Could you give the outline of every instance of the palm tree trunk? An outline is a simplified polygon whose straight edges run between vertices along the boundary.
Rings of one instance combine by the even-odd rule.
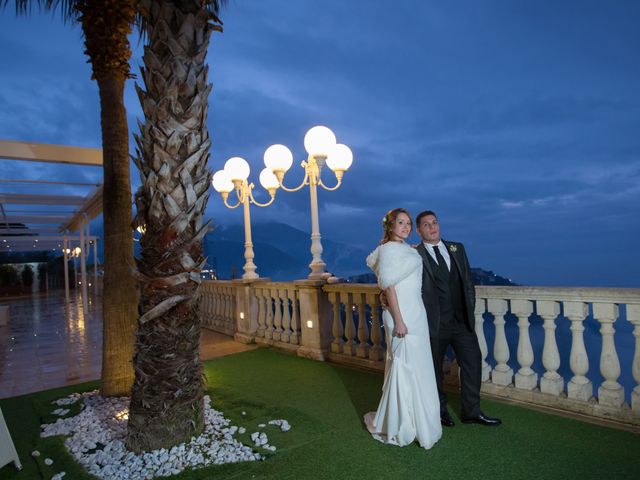
[[[103,356],[101,393],[106,396],[128,395],[133,381],[132,363],[134,334],[137,316],[137,302],[136,281],[129,271],[133,264],[133,250],[131,222],[132,215],[129,158],[128,128],[124,100],[124,87],[126,79],[130,77],[129,62],[131,54],[128,38],[135,19],[138,0],[46,0],[32,2],[28,0],[16,0],[16,11],[20,14],[28,14],[32,3],[37,3],[48,10],[60,9],[64,20],[80,21],[85,38],[86,53],[92,65],[93,77],[98,83],[101,108],[104,183],[103,192],[104,246],[103,325]],[[0,0],[0,9],[7,5],[7,1]]]
[[[132,362],[134,351],[134,338],[137,316],[137,284],[131,272],[133,265],[133,247],[131,221],[132,217],[128,131],[125,108],[123,101],[125,77],[110,77],[98,80],[100,94],[104,165],[104,191],[103,200],[104,246],[103,329],[103,352],[101,394],[105,396],[129,396],[134,376]]]
[[[129,60],[131,55],[128,38],[136,13],[136,0],[80,0],[75,4],[85,37],[86,54],[90,57],[94,77],[97,81],[100,95],[104,177],[103,194],[104,250],[103,314],[103,355],[101,393],[105,396],[125,396],[130,394],[134,376],[132,364],[134,338],[137,316],[137,283],[131,272],[133,265],[132,214],[130,176],[129,136],[124,97],[125,82],[130,75]]]
[[[141,257],[137,262],[141,285],[140,314],[134,361],[135,377],[129,412],[128,449],[139,451],[170,447],[199,434],[203,427],[203,369],[199,358],[200,322],[198,297],[199,273],[204,262],[201,241],[209,226],[201,223],[208,198],[210,177],[207,161],[211,144],[206,126],[209,91],[205,59],[211,31],[220,27],[209,22],[218,20],[200,0],[147,0],[142,4],[149,41],[144,53],[142,75],[145,89],[137,88],[146,120],[136,138],[139,150],[135,161],[140,171],[142,186],[136,195],[137,223],[147,225],[141,240]]]

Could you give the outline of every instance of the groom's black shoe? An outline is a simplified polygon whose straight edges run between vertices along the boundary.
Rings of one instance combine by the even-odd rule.
[[[447,411],[446,411],[442,413],[441,413],[440,417],[442,426],[448,427],[452,427],[456,425],[453,419]]]
[[[468,424],[474,423],[479,424],[486,426],[498,426],[503,422],[498,418],[487,417],[484,413],[480,412],[476,417],[462,417],[462,422]]]

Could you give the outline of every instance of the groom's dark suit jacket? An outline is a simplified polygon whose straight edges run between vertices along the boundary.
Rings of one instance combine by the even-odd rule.
[[[470,267],[463,244],[457,242],[443,241],[449,254],[451,261],[451,268],[456,268],[462,287],[462,297],[464,304],[459,306],[463,308],[464,314],[464,322],[472,333],[474,331],[475,323],[474,313],[475,307],[475,288],[473,284]],[[416,249],[421,256],[423,261],[422,295],[428,318],[430,337],[437,337],[439,333],[441,322],[440,302],[439,302],[434,269],[431,262],[426,248],[422,241]]]

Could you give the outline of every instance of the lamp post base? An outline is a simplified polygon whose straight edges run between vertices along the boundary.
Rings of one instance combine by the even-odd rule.
[[[314,272],[312,271],[308,276],[309,281],[310,280],[320,280],[327,281],[333,275],[329,272],[322,271],[320,272]]]

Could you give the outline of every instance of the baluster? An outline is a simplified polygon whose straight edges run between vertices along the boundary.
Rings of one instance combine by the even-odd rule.
[[[213,287],[209,289],[210,304],[208,310],[208,323],[210,327],[213,327],[213,322],[215,314],[216,303],[215,292],[215,287]]]
[[[254,288],[254,292],[256,300],[257,306],[257,325],[256,336],[260,338],[264,338],[266,329],[266,311],[263,292],[264,289],[260,288]]]
[[[274,329],[274,307],[273,303],[272,292],[270,288],[264,288],[263,291],[265,295],[266,319],[265,339],[273,339]]]
[[[288,289],[288,297],[291,303],[291,310],[292,314],[291,321],[291,326],[290,343],[293,344],[298,345],[300,341],[300,324],[299,307],[295,288]]]
[[[382,336],[379,309],[379,298],[377,294],[373,293],[370,293],[366,295],[367,302],[370,306],[371,312],[371,339],[372,345],[369,350],[369,359],[376,361],[380,361],[383,357],[384,350],[381,344],[382,342]]]
[[[458,362],[456,357],[450,359],[445,356],[445,358],[443,362],[444,382],[445,385],[451,385],[453,386],[460,385],[460,370]]]
[[[592,383],[586,376],[589,369],[589,362],[584,342],[583,332],[585,331],[583,323],[588,314],[588,307],[586,303],[582,302],[570,302],[566,301],[563,306],[564,308],[564,316],[568,318],[571,322],[572,342],[570,356],[570,367],[574,375],[567,384],[567,394],[568,398],[587,401],[593,396],[593,387]]]
[[[208,302],[207,300],[206,321],[209,328],[213,327],[213,323],[215,312],[215,290],[213,286],[207,289],[207,294]]]
[[[560,366],[560,357],[555,334],[556,326],[555,321],[560,312],[560,306],[558,302],[552,301],[537,301],[537,312],[539,316],[543,318],[544,338],[544,342],[542,360],[546,371],[540,381],[540,392],[558,396],[564,391],[564,379],[556,372]]]
[[[223,287],[220,292],[221,297],[222,301],[222,305],[221,314],[218,320],[218,326],[220,330],[222,330],[227,316],[228,308],[228,296],[226,293],[227,288]]]
[[[211,324],[214,329],[217,327],[218,321],[222,307],[222,299],[220,295],[220,286],[212,292],[213,294],[214,302],[211,320]]]
[[[600,404],[620,407],[624,401],[624,388],[617,381],[621,372],[619,360],[614,341],[614,336],[615,330],[612,324],[618,319],[619,309],[617,305],[610,303],[595,303],[594,301],[593,306],[594,317],[600,322],[601,326],[600,330],[602,337],[602,348],[600,360],[600,368],[602,375],[605,379],[603,383],[598,389],[598,399]]]
[[[344,344],[343,335],[343,329],[340,312],[340,295],[336,292],[329,292],[328,298],[332,306],[333,313],[332,326],[332,330],[333,340],[331,344],[331,351],[334,353],[342,353]]]
[[[230,286],[223,289],[223,293],[225,298],[225,310],[221,326],[223,331],[225,330],[229,319],[232,315],[231,314],[232,308],[231,290]]]
[[[452,384],[452,379],[455,375],[452,368],[453,363],[455,360],[452,361],[447,355],[444,355],[443,360],[442,366],[443,376],[443,382],[446,386]]]
[[[356,349],[357,356],[361,358],[367,358],[369,349],[368,339],[369,335],[369,330],[367,326],[366,315],[366,309],[365,294],[357,294],[358,323],[358,341],[359,343]]]
[[[220,315],[218,319],[218,331],[222,331],[227,313],[228,307],[228,299],[226,293],[226,288],[222,287],[220,290],[221,304],[222,306]]]
[[[499,299],[488,299],[488,311],[494,315],[495,335],[495,339],[493,353],[497,364],[492,371],[491,377],[492,383],[505,386],[513,383],[513,370],[507,365],[510,355],[505,333],[505,321],[504,316],[508,310],[507,301]]]
[[[236,294],[235,287],[230,287],[230,305],[231,305],[229,318],[228,316],[227,321],[227,330],[231,336],[236,332],[236,319],[238,314],[237,309],[236,298]]]
[[[485,311],[486,305],[485,299],[480,298],[476,300],[475,311],[475,330],[481,352],[482,362],[482,382],[488,382],[490,378],[491,367],[486,360],[488,354],[488,350],[483,326],[484,320],[483,315]]]
[[[213,318],[215,304],[214,301],[215,299],[214,294],[214,290],[212,285],[208,285],[206,292],[207,301],[206,304],[206,323],[208,327],[211,327]]]
[[[215,304],[214,307],[214,312],[212,318],[212,325],[214,329],[217,327],[218,321],[222,307],[222,300],[219,293],[221,287],[218,287],[213,291]]]
[[[627,304],[627,320],[634,325],[633,335],[635,336],[635,349],[632,364],[632,374],[636,383],[636,385],[631,394],[631,405],[632,409],[636,414],[640,414],[640,304]]]
[[[519,331],[517,351],[517,359],[520,366],[518,371],[515,375],[515,387],[524,390],[533,390],[537,385],[538,375],[531,369],[534,359],[534,355],[529,333],[529,318],[533,311],[533,305],[531,301],[525,300],[511,300],[511,311],[518,319],[518,325]],[[546,336],[545,338],[545,346],[546,344]]]
[[[285,305],[281,305],[280,288],[274,288],[271,290],[274,303],[274,322],[273,339],[277,341],[281,341],[282,327],[282,310]]]
[[[226,288],[221,286],[219,293],[221,301],[221,305],[220,314],[217,320],[217,327],[218,331],[222,331],[227,313],[228,305],[228,301],[226,293]]]
[[[208,326],[208,319],[209,297],[209,293],[207,288],[207,284],[202,285],[202,294],[200,299],[201,311],[200,309],[201,322],[204,327]]]
[[[354,310],[352,294],[350,293],[346,293],[347,297],[345,304],[345,335],[346,341],[343,348],[343,353],[353,356],[355,353],[356,344],[355,337],[355,329],[353,312]]]
[[[288,295],[288,289],[283,287],[280,291],[280,298],[282,305],[282,330],[280,336],[281,341],[286,343],[290,343],[290,333],[291,319],[289,302]]]

